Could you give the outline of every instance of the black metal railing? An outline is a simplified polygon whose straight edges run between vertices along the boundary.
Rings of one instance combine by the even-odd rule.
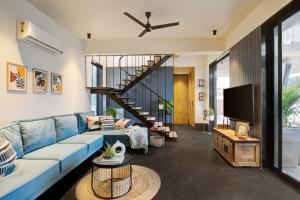
[[[141,106],[144,112],[149,112],[148,116],[150,121],[154,116],[156,121],[160,121],[164,123],[168,123],[173,124],[173,103],[169,101],[174,98],[170,98],[170,100],[166,100],[166,99],[144,83],[144,81],[140,81],[129,90],[125,95],[131,98],[127,101],[132,101],[136,103],[137,107]],[[122,90],[122,89],[126,84],[122,85],[122,74],[123,72],[128,79],[125,78],[125,80],[130,80],[135,74],[136,76],[140,75],[133,72],[133,68],[131,68],[131,73],[129,72],[130,68],[128,68],[128,61],[126,60],[126,67],[122,66],[122,58],[127,59],[129,58],[122,55],[119,59],[119,80],[120,80],[118,89]],[[155,60],[151,58],[152,56],[150,54],[150,60]],[[143,63],[145,63],[145,58],[143,58]],[[137,67],[135,66],[134,70],[137,70]],[[150,86],[151,84],[151,75],[150,77]],[[166,63],[164,67],[166,70]]]
[[[173,99],[173,73],[174,59],[165,60],[167,61],[160,62],[157,69],[150,71],[150,73],[141,80],[134,84],[121,95],[131,98],[127,101],[134,101],[136,107],[142,107],[142,111],[149,112],[149,117],[155,117],[157,121],[161,121],[164,123],[173,123],[173,103],[169,101]],[[153,61],[158,64],[158,55],[161,59],[166,56],[170,56],[172,55],[150,54],[151,55],[143,54],[139,54],[137,55],[112,55],[86,56],[86,65],[90,62],[102,64],[103,68],[102,77],[98,76],[98,78],[102,78],[102,87],[107,87],[117,89],[122,91],[124,87],[134,80],[134,78],[139,76],[146,71],[147,67],[145,66],[151,67]],[[91,70],[85,69],[88,73]],[[91,80],[88,77],[87,80]]]

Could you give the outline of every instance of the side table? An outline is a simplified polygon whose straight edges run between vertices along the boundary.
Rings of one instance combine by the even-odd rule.
[[[125,158],[121,164],[112,165],[110,164],[96,163],[97,158],[92,161],[92,178],[91,183],[94,194],[99,197],[105,199],[113,199],[118,198],[123,196],[129,192],[132,186],[132,167],[130,161]]]

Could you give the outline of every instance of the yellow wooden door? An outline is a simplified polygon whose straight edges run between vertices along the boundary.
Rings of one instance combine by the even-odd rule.
[[[189,125],[191,125],[194,129],[195,127],[195,78],[194,67],[189,74],[188,77],[188,113]]]
[[[188,75],[174,75],[174,123],[177,124],[188,124]]]

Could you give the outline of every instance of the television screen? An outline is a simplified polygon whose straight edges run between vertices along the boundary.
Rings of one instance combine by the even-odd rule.
[[[225,89],[224,90],[224,116],[229,118],[233,120],[242,121],[248,122],[252,124],[254,123],[254,85],[252,84],[247,84],[249,85],[244,85],[242,86]]]

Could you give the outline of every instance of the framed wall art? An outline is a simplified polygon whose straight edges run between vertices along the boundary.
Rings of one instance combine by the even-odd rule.
[[[17,91],[26,92],[27,90],[27,67],[21,65],[8,62],[7,65],[7,90],[12,91]]]
[[[248,136],[248,133],[250,129],[249,123],[243,122],[236,122],[236,136]]]
[[[61,94],[62,92],[62,75],[57,74],[55,73],[51,73],[51,92],[54,93]]]
[[[47,92],[48,90],[47,84],[48,82],[48,75],[47,71],[42,70],[34,68],[33,68],[32,72],[33,84],[33,91],[36,92]]]

